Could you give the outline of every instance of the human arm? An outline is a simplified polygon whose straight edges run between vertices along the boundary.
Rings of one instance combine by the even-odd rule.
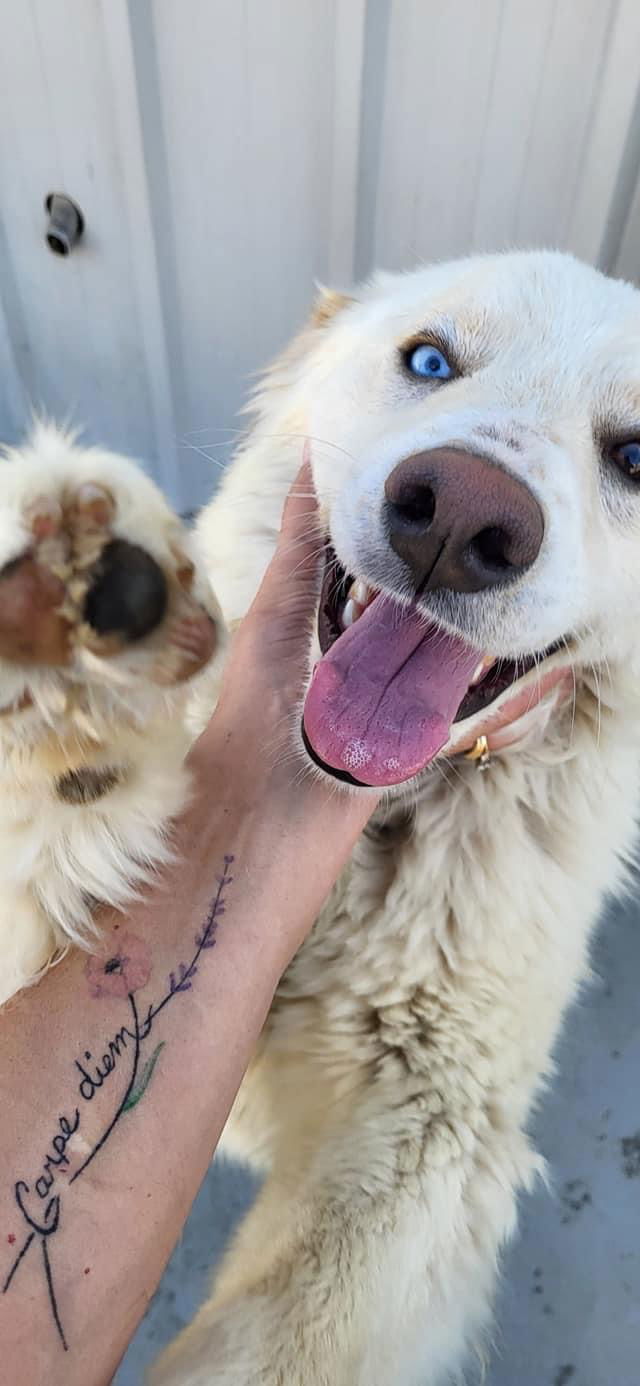
[[[0,1381],[98,1386],[110,1380],[154,1289],[212,1155],[282,972],[307,932],[376,802],[375,795],[345,796],[303,771],[289,749],[290,709],[298,702],[304,681],[306,634],[317,581],[308,477],[289,504],[279,548],[249,618],[237,635],[218,710],[190,757],[195,793],[176,831],[176,863],[126,915],[103,914],[105,948],[93,962],[77,951],[0,1013],[0,1089],[4,1111],[0,1141]]]

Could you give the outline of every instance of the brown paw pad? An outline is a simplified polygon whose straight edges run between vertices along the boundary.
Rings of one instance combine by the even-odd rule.
[[[7,565],[0,573],[0,657],[22,664],[39,664],[60,665],[68,663],[70,655],[69,625],[59,610],[65,596],[64,582],[30,554]]]
[[[190,592],[193,585],[195,574],[195,565],[177,545],[171,544],[171,551],[176,563],[176,572],[175,576],[179,586],[186,592]]]
[[[167,634],[167,646],[156,667],[155,681],[161,684],[169,685],[186,681],[199,672],[211,660],[217,645],[217,631],[216,624],[203,608],[196,607],[194,602],[193,611],[177,618],[172,622]]]

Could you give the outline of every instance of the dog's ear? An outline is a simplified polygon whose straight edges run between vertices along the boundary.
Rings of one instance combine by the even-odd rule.
[[[316,282],[316,295],[311,312],[298,332],[280,354],[260,376],[258,387],[243,412],[263,419],[267,417],[276,393],[290,388],[300,378],[310,354],[319,347],[322,340],[317,334],[326,328],[337,315],[357,300],[343,292],[329,289]]]
[[[313,306],[311,316],[311,325],[315,327],[323,327],[330,321],[343,309],[355,300],[352,297],[340,291],[330,289],[318,283],[316,296]]]

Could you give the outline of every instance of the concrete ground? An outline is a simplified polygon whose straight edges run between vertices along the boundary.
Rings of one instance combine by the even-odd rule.
[[[640,899],[612,910],[599,933],[594,953],[596,981],[569,1019],[558,1053],[559,1075],[534,1121],[537,1144],[549,1161],[553,1184],[551,1193],[542,1188],[522,1202],[520,1234],[506,1258],[497,1311],[494,1350],[482,1386],[640,1386]],[[251,1200],[254,1187],[242,1170],[216,1161],[201,1190],[184,1233],[148,1313],[116,1377],[113,1386],[142,1386],[144,1368],[190,1317],[200,1301],[230,1231]],[[481,1382],[470,1372],[469,1383]]]

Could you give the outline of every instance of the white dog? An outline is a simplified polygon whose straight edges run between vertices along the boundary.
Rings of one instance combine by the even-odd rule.
[[[640,294],[560,254],[534,253],[481,258],[380,278],[354,296],[324,295],[312,323],[271,372],[257,401],[255,428],[198,528],[198,541],[228,625],[244,615],[274,546],[283,500],[308,437],[328,549],[308,693],[292,734],[313,773],[388,787],[385,805],[364,836],[315,929],[286,974],[227,1128],[227,1147],[268,1174],[224,1265],[212,1299],[163,1358],[152,1379],[170,1386],[437,1386],[458,1370],[488,1323],[498,1254],[514,1224],[516,1196],[542,1166],[525,1135],[528,1115],[546,1073],[564,1010],[588,972],[588,938],[607,892],[621,888],[634,837],[640,743]],[[183,789],[171,746],[165,755],[129,727],[166,658],[168,619],[118,654],[104,648],[84,567],[78,596],[71,583],[74,690],[90,726],[98,715],[109,755],[86,760],[86,741],[48,772],[52,795],[97,767],[101,799],[73,807],[80,842],[91,844],[92,894],[121,899],[127,890],[125,862],[113,852],[113,823],[126,812],[133,846],[174,811]],[[169,519],[156,497],[157,529],[137,528],[137,483],[104,457],[104,471],[58,442],[40,440],[32,460],[37,483],[27,499],[22,481],[2,520],[7,562],[25,551],[25,527],[42,532],[42,510],[25,503],[43,494],[43,449],[60,447],[65,491],[80,497],[63,530],[82,551],[84,516],[100,483],[114,498],[113,534],[151,553],[165,574],[175,569]],[[3,663],[5,722],[18,747],[4,774],[16,796],[21,773],[19,719],[32,718],[50,751],[69,711],[54,711],[63,674]],[[24,892],[37,901],[58,943],[66,920],[69,864],[47,859],[42,835],[16,810],[5,831],[23,834]],[[216,674],[203,674],[192,699],[191,724],[203,723],[215,699]],[[13,966],[13,984],[47,959],[42,945]],[[156,780],[154,794],[114,775],[125,764]],[[199,616],[198,662],[211,650]],[[128,677],[116,686],[105,672],[121,665]],[[18,855],[11,845],[4,872],[11,881]],[[78,932],[88,923],[78,894]],[[24,764],[34,764],[34,729]]]

